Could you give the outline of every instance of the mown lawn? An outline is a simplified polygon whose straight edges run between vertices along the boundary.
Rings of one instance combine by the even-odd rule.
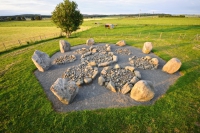
[[[52,56],[55,52],[59,50],[58,43],[59,39],[51,40],[10,52],[0,54],[0,108],[0,132],[74,132],[132,132],[196,132],[200,132],[200,52],[199,41],[194,39],[193,37],[183,38],[179,38],[179,33],[195,35],[200,33],[200,29],[199,26],[189,25],[167,25],[163,22],[167,26],[158,25],[154,25],[154,19],[146,19],[147,23],[140,27],[132,22],[136,19],[132,19],[127,25],[123,23],[114,29],[110,30],[106,29],[102,26],[92,28],[84,32],[78,33],[68,40],[73,46],[75,45],[84,44],[89,37],[94,37],[96,42],[100,42],[115,43],[120,40],[123,39],[130,45],[135,47],[142,48],[144,41],[150,41],[154,43],[153,52],[166,61],[173,57],[177,57],[181,60],[182,64],[180,71],[182,75],[169,89],[166,94],[161,97],[154,105],[148,106],[137,106],[125,108],[111,109],[101,109],[93,111],[82,111],[66,113],[55,112],[50,102],[46,96],[40,84],[37,80],[33,73],[36,69],[31,60],[31,56],[36,49],[43,51]],[[115,22],[127,22],[126,19],[118,21],[118,20],[109,20]],[[171,37],[171,32],[178,33],[178,35]],[[87,21],[84,25],[92,24],[92,21]],[[161,30],[163,30],[162,38],[159,38]],[[154,33],[154,36],[148,36],[149,32]],[[147,32],[138,37],[139,32],[143,33],[145,31]],[[186,17],[182,23],[186,23],[187,18]],[[168,18],[168,21],[174,21]],[[100,20],[103,22],[108,20]],[[171,31],[172,28],[176,30]]]

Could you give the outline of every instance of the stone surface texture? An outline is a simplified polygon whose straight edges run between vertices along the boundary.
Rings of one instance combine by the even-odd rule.
[[[142,51],[143,53],[148,54],[150,53],[153,47],[153,44],[150,42],[145,42],[143,46]]]
[[[66,53],[64,52],[70,51],[71,47],[70,43],[64,40],[60,40],[59,42],[60,50],[61,53]]]
[[[38,69],[39,71],[43,72],[48,70],[51,66],[51,60],[47,54],[38,50],[36,50],[33,55],[32,58],[32,60],[35,65]]]
[[[140,102],[144,102],[149,101],[154,97],[155,93],[154,94],[154,89],[153,85],[151,81],[143,80],[141,80],[137,82],[134,86],[131,91],[130,97],[135,100]]]
[[[182,64],[180,60],[176,58],[173,58],[171,59],[164,65],[162,69],[163,71],[168,73],[171,74],[172,74],[178,71]]]
[[[54,59],[53,63],[56,64],[63,64],[71,62],[74,62],[76,60],[76,56],[74,55],[64,55],[66,56],[61,56],[58,58]]]
[[[51,87],[50,89],[53,93],[62,103],[66,104],[70,104],[73,100],[77,94],[79,90],[78,86],[74,83],[76,82],[70,81],[66,80],[68,79],[58,78]]]

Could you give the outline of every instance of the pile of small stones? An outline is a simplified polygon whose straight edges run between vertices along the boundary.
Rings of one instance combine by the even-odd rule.
[[[80,48],[82,49],[78,49],[73,52],[75,54],[84,54],[90,51],[88,50],[90,49],[84,48]]]
[[[93,81],[91,80],[93,79],[97,76],[98,72],[98,68],[96,67],[88,66],[87,64],[83,63],[80,64],[76,66],[71,67],[66,70],[63,75],[63,78],[67,78],[69,80],[73,81],[79,86],[85,83],[87,84]]]
[[[114,52],[98,52],[94,51],[96,52],[91,51],[93,52],[88,52],[82,55],[81,58],[81,62],[84,63],[85,63],[91,66],[99,66],[97,67],[107,66],[118,61],[118,57],[117,56],[112,53]]]
[[[140,57],[132,56],[134,57],[129,58],[129,62],[133,67],[137,68],[146,69],[150,69],[152,70],[157,69],[157,68],[159,64],[159,62],[157,58],[151,58],[150,56]]]
[[[103,46],[91,46],[90,49],[91,53],[93,49],[94,52],[96,50],[98,52],[110,52],[111,50],[111,48],[109,44],[107,44]]]
[[[64,55],[66,56],[61,56],[58,58],[54,59],[53,63],[54,61],[54,64],[64,64],[70,62],[74,62],[76,60],[76,56],[74,55]]]
[[[135,70],[135,68],[131,66],[127,66],[124,68],[117,64],[113,67],[109,66],[103,68],[103,70],[102,70],[99,78],[98,79],[98,84],[102,86],[104,86],[108,89],[114,92],[122,92],[120,93],[125,94],[129,92],[130,92],[135,83],[139,81],[141,79],[141,75],[139,71]]]
[[[116,49],[115,52],[115,53],[125,55],[131,55],[132,53],[129,49],[125,48],[124,49],[122,48],[118,48],[120,49]]]

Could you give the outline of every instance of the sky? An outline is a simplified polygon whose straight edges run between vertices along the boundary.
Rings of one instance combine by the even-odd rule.
[[[156,13],[177,14],[200,14],[200,0],[95,0],[72,0],[74,1],[78,4],[78,8],[82,14],[108,14],[106,15],[113,14],[128,14],[149,13]],[[55,9],[56,5],[64,1],[62,0],[10,0],[0,0],[0,16],[12,15],[29,14],[34,14],[51,15],[52,11]]]

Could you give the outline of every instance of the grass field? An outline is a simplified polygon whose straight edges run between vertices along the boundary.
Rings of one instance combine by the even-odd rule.
[[[179,19],[175,18],[159,19],[145,18],[138,20],[136,18],[130,19],[125,18],[121,19],[97,20],[101,23],[117,23],[118,25],[115,29],[111,30],[106,29],[102,26],[94,26],[94,20],[86,21],[82,26],[91,26],[91,29],[78,33],[67,40],[73,45],[84,44],[89,37],[94,37],[96,42],[100,42],[115,43],[120,40],[124,39],[128,44],[135,47],[142,48],[144,42],[151,41],[154,45],[153,52],[166,61],[173,57],[177,57],[181,60],[182,64],[180,71],[182,75],[169,89],[166,94],[161,97],[153,106],[139,106],[115,109],[101,109],[93,111],[83,111],[64,113],[55,112],[45,93],[33,73],[36,69],[31,59],[33,52],[37,49],[45,52],[51,56],[59,50],[58,43],[59,39],[52,40],[33,45],[13,51],[0,54],[0,108],[0,132],[73,132],[96,132],[131,132],[178,132],[176,133],[200,132],[200,44],[199,40],[195,40],[193,35],[200,34],[200,19],[196,18],[184,18]],[[179,37],[181,33],[187,35],[183,38]],[[162,38],[159,37],[162,31]],[[137,24],[133,23],[137,20]]]

